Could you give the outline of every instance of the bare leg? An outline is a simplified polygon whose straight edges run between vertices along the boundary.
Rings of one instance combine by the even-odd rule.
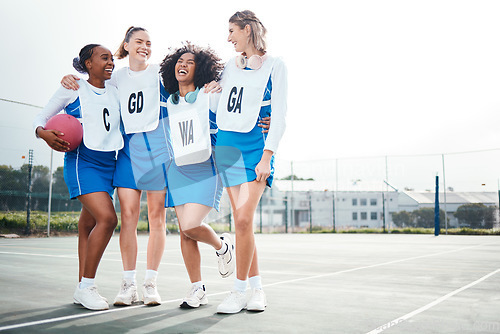
[[[88,239],[90,234],[92,230],[95,226],[96,222],[88,210],[83,206],[78,223],[78,246],[79,268],[79,275],[78,282],[80,282],[83,275],[85,265],[86,253],[88,245]]]
[[[95,278],[97,268],[105,249],[117,225],[117,217],[109,194],[105,192],[96,192],[94,193],[86,194],[78,197],[82,204],[91,216],[95,219],[96,223],[89,235],[87,242],[85,262],[83,276],[87,278]]]
[[[190,279],[191,283],[198,282],[202,280],[201,273],[201,256],[198,245],[197,241],[192,239],[185,235],[182,229],[182,225],[179,225],[180,235],[180,241],[181,251],[187,272]]]
[[[236,277],[240,280],[246,280],[251,272],[253,276],[258,275],[258,263],[253,230],[253,223],[255,210],[263,193],[266,184],[265,181],[258,182],[254,181],[235,186],[226,188],[230,199],[233,210],[235,223],[236,247],[236,254],[237,272]]]
[[[148,216],[150,231],[147,250],[147,269],[149,269],[157,271],[159,267],[164,251],[166,240],[166,220],[165,197],[165,191],[148,191],[147,195],[148,205]]]
[[[138,250],[137,241],[137,227],[140,211],[140,203],[141,191],[127,188],[118,188],[117,192],[120,203],[121,213],[120,247],[123,266],[123,270],[135,270]]]
[[[183,205],[177,206],[175,208],[179,223],[179,228],[181,232],[181,250],[186,268],[189,276],[192,283],[201,281],[201,258],[198,246],[198,240],[210,245],[217,250],[221,248],[222,242],[215,232],[210,226],[202,223],[212,208],[207,206],[195,203],[188,203]]]
[[[254,250],[254,252],[251,264],[248,275],[248,277],[253,277],[259,275],[260,275],[259,270],[257,252],[257,248],[255,245]]]

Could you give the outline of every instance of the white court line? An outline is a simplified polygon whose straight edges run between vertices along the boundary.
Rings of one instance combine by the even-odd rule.
[[[11,252],[4,251],[0,251],[0,254],[17,255],[37,256],[46,257],[65,258],[77,259],[79,257],[76,255],[59,255],[45,254],[31,253]]]
[[[414,316],[419,314],[450,298],[451,297],[473,286],[500,272],[500,268],[482,277],[477,280],[451,292],[420,308],[403,316],[393,320],[367,333],[368,334],[377,334],[382,332],[389,328],[390,328],[413,317]]]
[[[418,259],[441,255],[444,254],[461,251],[467,249],[478,247],[486,245],[487,244],[482,244],[460,248],[455,250],[445,251],[437,253],[425,255],[418,256],[397,260],[390,261],[377,264],[353,268],[335,272],[331,273],[321,274],[313,276],[295,279],[289,280],[268,284],[265,286],[271,286],[292,283],[313,279],[320,278],[342,274],[356,271],[366,269],[378,267],[398,263]]]
[[[37,256],[46,257],[63,258],[74,259],[78,259],[78,255],[54,255],[50,254],[28,253],[14,252],[0,251],[0,254],[14,255]],[[285,272],[273,271],[260,271],[269,274],[293,275],[306,275],[308,274],[290,272],[290,273]],[[184,267],[184,263],[170,263],[161,261],[161,265],[180,266]],[[101,261],[122,262],[122,259],[116,259],[102,258]],[[201,268],[210,269],[216,268],[214,266],[201,265]],[[147,264],[147,261],[138,260],[135,264]]]
[[[326,274],[316,275],[308,277],[284,281],[262,285],[266,287],[296,282],[300,281],[332,276],[355,271],[377,267],[397,263],[423,258],[441,255],[444,254],[461,251],[467,249],[483,246],[488,244],[482,244],[478,245],[470,246],[448,251],[431,254],[412,257],[398,260],[390,261],[378,264],[359,267]],[[97,311],[89,313],[73,315],[30,322],[0,327],[0,331],[11,329],[33,326],[62,321],[83,318],[91,316],[95,316],[107,313],[123,311],[147,306],[145,305],[138,305],[134,306],[113,309],[102,311]],[[230,291],[221,292],[212,294],[208,294],[207,297],[215,296],[225,294],[226,294]],[[170,303],[183,300],[181,299],[174,299],[176,300],[162,301],[162,304]],[[34,255],[32,254],[24,254],[27,255]]]
[[[46,319],[42,320],[12,325],[0,327],[0,331],[8,330],[13,329],[32,326],[41,325],[49,323],[58,322],[67,320],[71,320],[93,316],[106,314],[107,313],[117,312],[119,311],[128,310],[145,307],[148,305],[141,304],[141,305],[130,306],[128,307],[118,308],[100,311],[91,312],[83,314],[71,315],[62,317]],[[176,300],[162,301],[162,304],[165,304],[177,301],[181,301],[181,299]]]
[[[74,259],[78,259],[78,255],[60,255],[46,254],[30,253],[12,252],[8,252],[0,251],[0,254],[16,255],[37,256],[46,257],[63,258]],[[122,262],[122,260],[120,259],[116,259],[102,258],[101,261]],[[183,266],[185,265],[183,264],[175,263],[161,262],[162,265]],[[135,263],[140,264],[145,264],[148,262],[144,261],[138,261]],[[215,268],[213,267],[205,267],[206,268]],[[204,267],[203,265],[202,268],[204,268]]]

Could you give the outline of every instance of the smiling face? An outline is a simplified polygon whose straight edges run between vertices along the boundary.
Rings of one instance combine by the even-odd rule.
[[[234,47],[236,52],[243,52],[248,48],[249,30],[246,25],[245,28],[241,29],[238,25],[235,24],[230,22],[229,25],[229,29],[228,42],[232,43]]]
[[[180,85],[187,85],[194,84],[195,70],[196,70],[195,55],[191,53],[184,53],[178,60],[175,66],[175,76]]]
[[[129,57],[135,61],[142,62],[146,62],[151,56],[151,42],[150,38],[149,33],[145,31],[140,30],[135,32],[134,32],[130,38],[129,42],[125,42],[123,46],[125,50],[129,52]]]
[[[110,50],[104,47],[100,46],[96,46],[93,50],[93,54],[89,59],[84,62],[88,70],[89,76],[89,82],[90,82],[97,87],[104,87],[104,81],[110,79],[114,68],[114,62],[113,57]]]

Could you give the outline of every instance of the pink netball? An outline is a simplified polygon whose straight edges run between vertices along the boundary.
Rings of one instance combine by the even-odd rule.
[[[62,132],[64,135],[58,137],[70,143],[69,147],[71,151],[77,148],[80,144],[82,140],[83,136],[83,129],[81,123],[74,117],[70,115],[66,114],[57,114],[49,119],[45,126],[45,130],[56,130]]]

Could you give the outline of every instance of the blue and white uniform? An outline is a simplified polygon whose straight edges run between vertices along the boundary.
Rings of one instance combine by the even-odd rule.
[[[278,146],[285,129],[285,119],[287,108],[287,68],[281,59],[267,56],[261,68],[257,70],[241,69],[236,66],[235,59],[231,59],[226,65],[222,77],[222,84],[223,89],[217,110],[217,124],[219,128],[215,153],[215,160],[225,188],[256,180],[255,168],[262,158],[263,150],[269,150],[276,154]],[[258,125],[259,119],[273,115],[268,133],[262,133],[262,129]],[[274,154],[271,160],[271,174],[267,180],[267,185],[271,187],[274,174]]]
[[[216,143],[217,129],[215,121],[215,114],[211,111],[216,108],[218,96],[215,94],[198,91],[195,103],[187,103],[184,98],[180,98],[178,104],[173,104],[169,100],[167,106],[169,113],[169,121],[171,129],[171,136],[174,159],[169,166],[167,171],[168,185],[168,196],[171,201],[166,207],[172,207],[190,203],[197,203],[219,210],[223,187],[212,156],[213,147]]]
[[[159,104],[165,104],[169,95],[164,89],[159,76],[159,64],[149,64],[146,70],[137,72],[132,71],[127,67],[116,70],[110,82],[116,86],[120,95],[121,111],[123,126],[124,147],[118,154],[117,165],[113,185],[117,187],[145,190],[163,190],[167,187],[166,170],[172,159],[172,150],[170,140],[170,129],[168,123],[168,115],[166,107]]]
[[[84,133],[82,143],[75,150],[65,153],[64,164],[64,178],[72,199],[85,194],[104,191],[112,196],[114,190],[112,182],[116,163],[116,151],[123,147],[123,139],[120,132],[120,113],[117,89],[107,84],[104,89],[97,88],[82,80],[78,91],[68,90],[62,87],[59,88],[42,111],[36,117],[33,123],[34,131],[39,126],[44,127],[48,120],[62,110],[80,120],[82,124]]]

